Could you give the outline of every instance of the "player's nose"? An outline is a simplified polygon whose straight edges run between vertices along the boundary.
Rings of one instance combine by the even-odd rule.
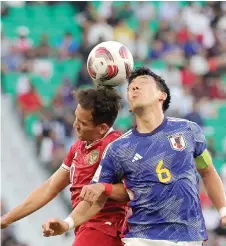
[[[134,91],[137,90],[141,89],[140,88],[138,84],[134,84],[132,88]]]
[[[77,120],[75,120],[73,124],[73,127],[77,129],[79,128],[79,124]]]

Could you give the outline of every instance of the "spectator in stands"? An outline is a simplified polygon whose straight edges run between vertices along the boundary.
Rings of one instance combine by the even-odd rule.
[[[209,79],[209,97],[212,99],[226,99],[226,92],[225,87],[222,82],[220,77],[218,75],[217,77]]]
[[[62,40],[61,39],[57,45],[58,50],[59,49],[60,58],[65,59],[69,57],[74,56],[76,51],[78,50],[79,46],[79,45],[75,38],[74,39],[71,32],[66,32],[63,37]]]
[[[84,65],[79,72],[78,77],[75,83],[76,87],[78,88],[82,86],[82,87],[85,86],[90,86],[92,85],[92,81],[89,75],[86,67]]]
[[[21,94],[23,95],[18,96],[17,101],[18,105],[18,109],[22,117],[23,120],[24,118],[27,114],[36,113],[40,111],[42,107],[42,103],[40,98],[37,93],[33,85],[32,86],[31,84],[30,89],[27,93]]]
[[[38,57],[34,59],[33,58],[32,70],[33,74],[37,75],[43,78],[48,83],[47,81],[52,77],[54,70],[53,64],[51,60],[45,59],[43,59]]]
[[[207,53],[205,49],[203,48],[201,48],[196,55],[194,55],[190,58],[189,63],[190,63],[189,66],[191,70],[191,71],[197,75],[202,75],[202,76],[208,73],[209,69],[207,58]]]
[[[196,123],[201,127],[205,126],[204,125],[204,124],[203,120],[201,116],[198,112],[197,105],[195,101],[193,104],[192,110],[193,111],[184,116],[184,118],[190,121],[192,121]]]
[[[130,50],[133,55],[135,60],[147,61],[149,53],[150,45],[153,34],[152,32],[149,33],[146,31],[148,27],[149,23],[145,21],[142,21],[140,24],[139,32],[138,30],[135,34],[135,37],[133,42],[131,42]]]
[[[180,46],[180,45],[177,44],[176,37],[176,33],[172,31],[171,31],[164,33],[164,48],[162,56],[164,59],[172,64],[176,65],[180,65],[184,64],[184,56],[183,51]]]
[[[177,21],[179,13],[179,6],[177,2],[165,1],[160,5],[159,14],[159,18],[167,21],[168,22],[172,22]]]
[[[30,90],[30,84],[29,71],[29,67],[27,63],[23,63],[20,67],[20,77],[19,75],[17,82],[16,80],[17,86],[16,85],[17,91],[17,96],[20,96],[24,94],[29,92]]]
[[[71,83],[69,79],[65,77],[62,84],[57,91],[55,97],[54,97],[52,102],[53,108],[54,113],[59,116],[62,116],[64,113],[65,108],[73,110],[74,109],[76,105],[72,95],[71,92],[73,88]]]
[[[121,20],[125,20],[132,16],[132,8],[130,3],[128,2],[123,2],[123,3],[117,10],[117,14],[119,21]],[[149,13],[150,15],[150,12]]]
[[[118,24],[114,29],[114,40],[120,42],[124,44],[130,49],[131,45],[132,46],[135,36],[135,35],[134,31],[130,28],[125,20],[120,20]]]
[[[48,36],[46,35],[42,35],[40,39],[40,41],[39,45],[35,48],[35,52],[36,56],[41,58],[52,57],[54,55],[53,50],[53,49],[49,44]]]
[[[22,104],[28,113],[39,111],[41,101],[34,90],[34,99],[30,87],[30,79],[34,74],[45,78],[45,91],[52,90],[55,67],[50,58],[71,59],[80,58],[83,64],[76,80],[68,83],[67,72],[63,71],[65,76],[60,87],[50,105],[49,112],[41,112],[40,121],[33,125],[33,133],[36,137],[37,149],[41,162],[45,163],[51,171],[62,161],[65,149],[68,149],[71,142],[75,138],[71,125],[74,115],[70,112],[75,103],[72,99],[70,92],[73,86],[77,88],[85,86],[92,86],[92,82],[84,65],[91,49],[99,42],[113,39],[116,32],[116,39],[129,47],[134,55],[135,63],[148,64],[152,69],[153,60],[160,60],[165,65],[157,71],[164,74],[173,94],[171,106],[168,112],[169,116],[178,117],[184,116],[203,125],[203,119],[217,118],[217,105],[224,102],[226,95],[225,86],[222,80],[226,70],[226,62],[225,58],[226,50],[226,2],[128,2],[124,3],[114,2],[71,2],[79,12],[71,20],[71,24],[75,21],[81,28],[81,45],[68,31],[53,48],[45,35],[36,38],[41,41],[38,46],[33,47],[33,41],[28,37],[36,34],[37,28],[32,28],[29,33],[28,27],[19,27],[14,19],[8,5],[22,8],[28,4],[37,4],[37,2],[19,1],[11,1],[2,3],[2,32],[1,42],[2,80],[12,73],[18,73],[19,77],[12,86],[15,86],[17,101],[22,100]],[[119,115],[116,127],[124,131],[130,128],[132,124],[132,118],[128,111],[128,107],[125,103]],[[226,162],[226,140],[222,139],[223,147],[222,154],[215,155],[216,149],[212,147],[213,143],[210,141],[210,150],[216,158],[222,157]],[[9,244],[13,244],[11,233],[1,234]],[[207,211],[207,221],[212,221],[213,209]],[[122,93],[126,94],[126,85],[118,88]],[[9,30],[9,19],[11,28],[11,23],[15,22],[15,30]],[[9,40],[14,33],[18,35],[16,41]],[[46,6],[51,9],[57,6],[58,2],[51,2],[54,6]],[[51,29],[55,18],[51,16],[53,23],[44,30]],[[54,41],[55,36],[48,32],[49,38]],[[215,246],[211,238],[207,246]],[[39,6],[41,7],[47,3],[43,0]],[[193,112],[193,103],[196,102],[197,106]],[[33,25],[32,17],[28,23]],[[130,29],[133,25],[139,29]],[[165,67],[168,61],[172,62]],[[5,90],[3,82],[3,91],[10,92]],[[65,31],[69,29],[65,25]],[[2,246],[8,246],[4,242]],[[217,100],[217,104],[212,102]]]
[[[189,32],[188,38],[184,45],[184,52],[187,57],[190,57],[197,54],[201,47],[200,43],[197,40],[194,34],[190,33]]]
[[[158,39],[155,39],[153,42],[151,49],[149,58],[152,59],[160,59],[162,57],[164,50],[164,46],[162,41]]]
[[[18,26],[17,32],[18,36],[16,40],[15,39],[15,44],[17,48],[18,48],[21,53],[25,53],[31,49],[33,43],[31,39],[28,38],[29,30],[28,28],[24,26],[20,26],[19,28]]]
[[[65,145],[66,151],[69,151],[69,149],[73,142],[75,142],[77,137],[76,137],[73,126],[74,118],[75,118],[74,115],[74,111],[73,114],[70,112],[69,112],[65,114],[64,119],[65,135],[65,139],[64,143]]]
[[[13,229],[12,228],[8,228],[2,232],[1,233],[1,246],[28,246],[28,245],[20,243],[17,241],[14,235]],[[1,199],[1,203],[0,205],[1,205],[0,209],[1,211],[1,215],[5,214],[7,211],[5,201]]]
[[[97,20],[98,21],[94,23],[89,27],[87,29],[87,37],[88,45],[91,47],[97,44],[101,41],[106,41],[113,40],[113,28],[107,22],[105,17],[101,16],[99,16]]]
[[[49,133],[49,137],[52,142],[52,156],[50,164],[50,167],[51,171],[55,172],[58,169],[62,162],[62,159],[65,157],[66,153],[65,148],[63,142],[58,139],[55,131],[53,130],[52,129]]]
[[[136,3],[138,4],[136,5],[134,5],[134,13],[138,20],[141,21],[147,21],[147,22],[155,18],[156,15],[155,10],[155,9],[152,2],[147,2],[141,1]],[[131,15],[131,11],[129,11],[130,13]]]
[[[5,56],[3,57],[2,61],[3,65],[5,65],[7,71],[10,72],[17,72],[19,69],[21,64],[24,63],[25,60],[22,54],[20,53],[18,48],[14,45],[13,44],[10,48],[9,53]],[[4,47],[2,45],[2,51]],[[4,43],[3,44],[4,46]],[[4,55],[4,52],[3,53]]]
[[[215,118],[217,117],[217,113],[216,106],[210,101],[208,97],[204,97],[200,99],[199,104],[199,113],[200,113],[202,118],[205,119],[211,118]]]

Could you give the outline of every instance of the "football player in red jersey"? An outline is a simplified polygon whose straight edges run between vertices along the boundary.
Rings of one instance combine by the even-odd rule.
[[[93,177],[99,164],[102,155],[107,145],[111,142],[121,136],[120,132],[113,130],[112,126],[117,116],[121,102],[121,98],[114,89],[109,89],[102,87],[94,89],[81,90],[75,93],[75,97],[78,101],[78,105],[75,112],[75,120],[74,124],[79,140],[74,143],[61,166],[46,182],[36,189],[26,198],[24,202],[8,213],[1,218],[1,228],[5,228],[14,222],[20,220],[44,206],[50,201],[56,197],[58,193],[71,183],[71,197],[73,210],[78,205],[80,192],[85,185],[89,184]],[[116,181],[108,201],[105,205],[101,212],[89,221],[76,229],[76,239],[73,246],[122,246],[120,236],[125,219],[127,208],[124,202],[128,200],[123,184],[116,184],[120,181]],[[86,202],[89,209],[91,205]],[[125,199],[122,200],[123,193]]]

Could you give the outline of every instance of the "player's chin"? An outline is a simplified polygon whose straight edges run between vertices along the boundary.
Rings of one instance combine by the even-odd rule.
[[[139,103],[135,104],[137,103],[133,104],[132,111],[135,112],[138,110],[142,109],[143,107],[143,105]]]
[[[78,139],[83,140],[83,138],[84,138],[82,134],[77,131],[76,134],[78,138]]]
[[[77,135],[78,139],[84,141],[85,141],[84,137],[82,135],[78,134]]]

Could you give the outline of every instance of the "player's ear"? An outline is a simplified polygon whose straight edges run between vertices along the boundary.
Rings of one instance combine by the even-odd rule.
[[[161,91],[161,92],[160,96],[159,101],[165,101],[167,97],[167,93]]]
[[[103,123],[101,124],[100,125],[100,134],[103,135],[109,130],[109,126],[107,124]]]

